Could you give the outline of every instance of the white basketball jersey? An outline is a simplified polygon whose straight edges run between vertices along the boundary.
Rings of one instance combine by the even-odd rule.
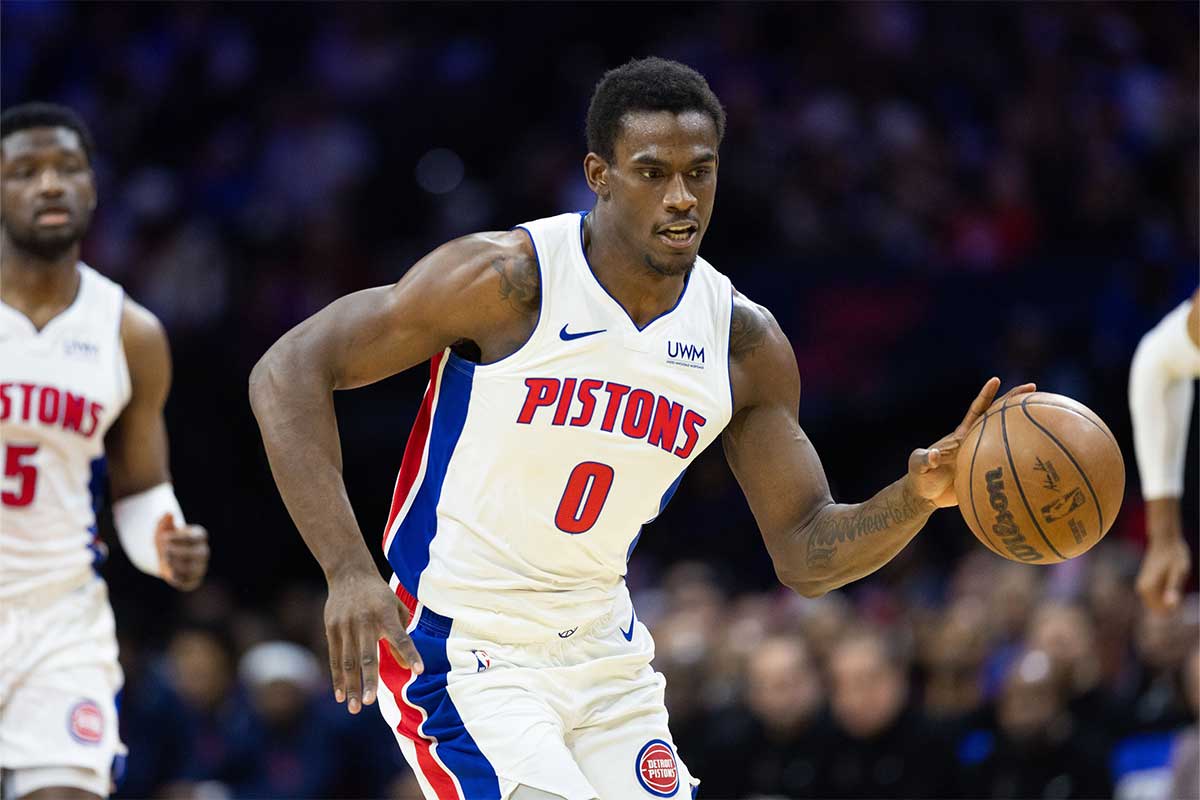
[[[531,338],[514,354],[491,364],[477,365],[446,350],[431,361],[431,380],[405,450],[383,546],[401,587],[433,611],[508,643],[538,641],[564,633],[609,614],[623,592],[626,566],[642,527],[664,509],[690,462],[716,438],[732,416],[728,356],[733,291],[729,280],[698,258],[676,306],[640,329],[593,275],[582,245],[582,215],[571,213],[520,225],[534,242],[541,278],[541,311]]]
[[[96,558],[94,493],[101,478],[105,434],[130,398],[131,383],[119,331],[125,294],[120,286],[80,262],[80,285],[74,302],[38,332],[24,314],[0,302],[0,490],[0,600],[41,588],[71,581],[87,574]]]

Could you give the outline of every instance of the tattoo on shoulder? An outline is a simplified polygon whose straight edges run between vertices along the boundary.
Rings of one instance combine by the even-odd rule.
[[[765,341],[769,323],[767,317],[756,307],[742,303],[735,303],[732,312],[731,329],[729,347],[731,359],[738,360],[751,356]]]
[[[516,310],[525,314],[535,315],[539,312],[541,296],[540,277],[536,261],[527,257],[501,256],[492,261],[491,266],[500,276],[500,295]]]

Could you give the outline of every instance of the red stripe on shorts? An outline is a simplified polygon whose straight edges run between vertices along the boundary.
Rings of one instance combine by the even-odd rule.
[[[396,730],[414,743],[419,769],[434,791],[437,800],[462,800],[450,773],[435,759],[431,749],[433,740],[422,735],[418,730],[423,718],[421,710],[408,702],[403,692],[412,674],[411,670],[401,666],[392,655],[385,641],[380,641],[380,677],[396,699],[401,718]]]

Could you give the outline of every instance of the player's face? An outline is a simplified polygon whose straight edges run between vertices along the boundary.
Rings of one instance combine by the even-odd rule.
[[[661,112],[631,112],[624,117],[614,149],[614,160],[607,168],[605,178],[617,223],[616,228],[626,247],[641,255],[641,260],[654,271],[666,275],[686,274],[692,267],[712,213],[717,182],[718,142],[716,127],[710,116],[702,112]]]
[[[40,127],[17,131],[0,140],[0,224],[11,241],[21,248],[43,258],[52,259],[62,255],[79,241],[87,231],[96,202],[94,177],[77,132],[63,127]]]

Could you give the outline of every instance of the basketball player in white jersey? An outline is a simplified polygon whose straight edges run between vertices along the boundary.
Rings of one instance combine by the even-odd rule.
[[[1188,425],[1193,416],[1193,381],[1200,376],[1200,289],[1191,298],[1174,309],[1142,338],[1130,366],[1129,399],[1136,455],[1145,507],[1147,547],[1135,586],[1148,609],[1164,613],[1178,607],[1192,558],[1183,535],[1181,500],[1183,494]]]
[[[953,449],[997,393],[998,379],[988,381],[954,434],[909,456],[907,474],[863,504],[834,504],[817,455],[797,422],[800,382],[791,346],[768,311],[740,294],[697,252],[712,212],[725,114],[702,76],[679,63],[647,58],[616,69],[600,80],[589,108],[585,176],[597,199],[593,209],[454,240],[423,258],[394,286],[362,291],[338,300],[284,336],[263,358],[251,376],[251,398],[278,486],[295,522],[329,579],[326,619],[335,696],[354,713],[377,699],[427,797],[480,799],[691,797],[698,782],[675,752],[663,700],[663,678],[652,669],[653,643],[633,608],[622,577],[641,527],[664,508],[689,463],[723,431],[728,460],[747,496],[782,582],[812,597],[871,573],[901,550],[939,506],[954,505]],[[393,572],[390,588],[380,579],[352,514],[342,479],[332,393],[379,380],[432,358],[431,380],[403,458],[383,543]]]
[[[94,501],[106,457],[118,534],[133,564],[183,590],[196,588],[205,573],[209,553],[204,529],[185,524],[169,480],[167,440],[162,413],[171,378],[168,342],[155,316],[126,297],[121,288],[80,261],[80,247],[96,203],[91,138],[83,122],[67,108],[45,104],[26,104],[0,114],[0,456],[0,744],[0,776],[4,798],[71,800],[108,795],[114,758],[122,754],[114,699],[122,683],[113,618],[104,581],[94,572],[104,547],[97,540]]]

